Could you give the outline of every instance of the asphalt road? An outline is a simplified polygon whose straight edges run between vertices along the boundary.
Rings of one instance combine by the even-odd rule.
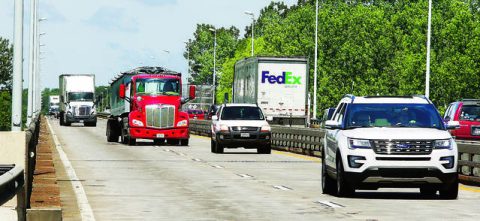
[[[350,219],[356,220],[476,220],[480,215],[480,188],[460,185],[459,200],[442,200],[435,198],[423,198],[417,189],[381,189],[377,191],[359,191],[354,198],[340,198],[322,194],[320,177],[321,165],[319,159],[288,153],[275,151],[270,155],[257,155],[254,150],[234,149],[226,149],[226,153],[220,155],[210,153],[210,141],[207,137],[192,136],[188,147],[163,145],[158,147],[148,140],[141,141],[135,146],[128,146],[117,143],[107,143],[105,135],[105,121],[100,119],[96,127],[84,127],[77,123],[70,127],[60,127],[57,120],[49,120],[84,189],[85,194],[96,220],[320,220]]]

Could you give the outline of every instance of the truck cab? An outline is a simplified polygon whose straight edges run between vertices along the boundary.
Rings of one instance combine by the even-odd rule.
[[[111,115],[107,124],[107,140],[110,142],[117,142],[119,136],[122,143],[131,145],[135,145],[137,139],[151,139],[158,145],[162,145],[166,140],[168,144],[175,145],[180,143],[182,145],[188,145],[189,133],[188,126],[189,122],[187,113],[181,111],[181,106],[189,100],[195,98],[195,87],[190,87],[190,95],[187,99],[182,97],[181,84],[181,74],[157,67],[141,67],[124,73],[112,82],[111,111]]]

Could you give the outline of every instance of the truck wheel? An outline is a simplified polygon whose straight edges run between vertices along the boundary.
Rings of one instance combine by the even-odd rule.
[[[154,145],[163,145],[165,143],[165,139],[154,139]]]
[[[121,134],[120,139],[122,144],[128,144],[128,139],[124,128],[122,126],[120,130],[121,132]]]
[[[457,199],[458,195],[458,191],[459,187],[458,178],[456,174],[455,175],[455,180],[453,183],[449,184],[445,184],[444,187],[441,188],[439,192],[440,194],[440,198],[443,199],[448,199],[450,200]]]
[[[189,139],[181,139],[180,141],[180,145],[183,146],[188,146],[189,144]]]
[[[216,145],[214,141],[213,140],[212,138],[211,141],[211,153],[216,153]]]
[[[71,122],[69,122],[67,118],[64,116],[64,126],[71,126]]]
[[[215,147],[216,153],[220,153],[218,154],[224,153],[224,146],[217,141],[217,142],[214,143],[216,144]]]
[[[167,144],[172,145],[178,145],[179,141],[176,139],[168,139],[166,140]]]
[[[107,132],[106,130],[107,140],[109,142],[118,142],[118,136],[119,138],[117,131],[117,127],[115,126],[116,122],[112,120],[108,120],[107,123]]]
[[[63,114],[60,114],[59,121],[60,126],[64,126],[63,122],[64,122],[63,118]]]
[[[334,193],[336,188],[335,183],[335,182],[332,177],[329,176],[327,172],[326,163],[324,157],[322,157],[322,171],[321,169],[322,175],[322,190],[323,194],[332,194]],[[326,152],[322,152],[322,156],[324,153]]]
[[[342,197],[346,197],[351,196],[355,193],[355,189],[345,180],[345,174],[341,156],[339,155],[337,155],[337,180],[337,196]]]
[[[128,137],[127,140],[127,144],[130,146],[135,146],[136,144],[136,139],[134,138]]]

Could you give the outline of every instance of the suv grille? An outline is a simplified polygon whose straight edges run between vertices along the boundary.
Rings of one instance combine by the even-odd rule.
[[[374,152],[378,154],[395,155],[399,154],[400,155],[427,155],[431,153],[433,148],[433,140],[372,140],[371,143],[372,143]]]
[[[174,126],[175,112],[175,106],[171,105],[161,105],[163,106],[155,105],[147,105],[146,108],[146,123],[148,127],[161,128],[170,128]]]
[[[234,131],[258,131],[259,127],[255,127],[241,126],[234,126],[236,127],[231,127],[231,130]]]

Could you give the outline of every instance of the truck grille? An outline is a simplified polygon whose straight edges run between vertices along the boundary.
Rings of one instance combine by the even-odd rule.
[[[175,106],[171,105],[147,105],[146,108],[146,123],[148,127],[161,128],[169,128],[174,127],[175,111]]]
[[[76,106],[78,107],[73,107],[73,112],[75,116],[86,116],[90,115],[91,111],[91,107],[89,106]]]
[[[433,141],[429,140],[372,140],[373,149],[375,153],[379,154],[394,155],[427,155],[431,153],[433,148]]]

